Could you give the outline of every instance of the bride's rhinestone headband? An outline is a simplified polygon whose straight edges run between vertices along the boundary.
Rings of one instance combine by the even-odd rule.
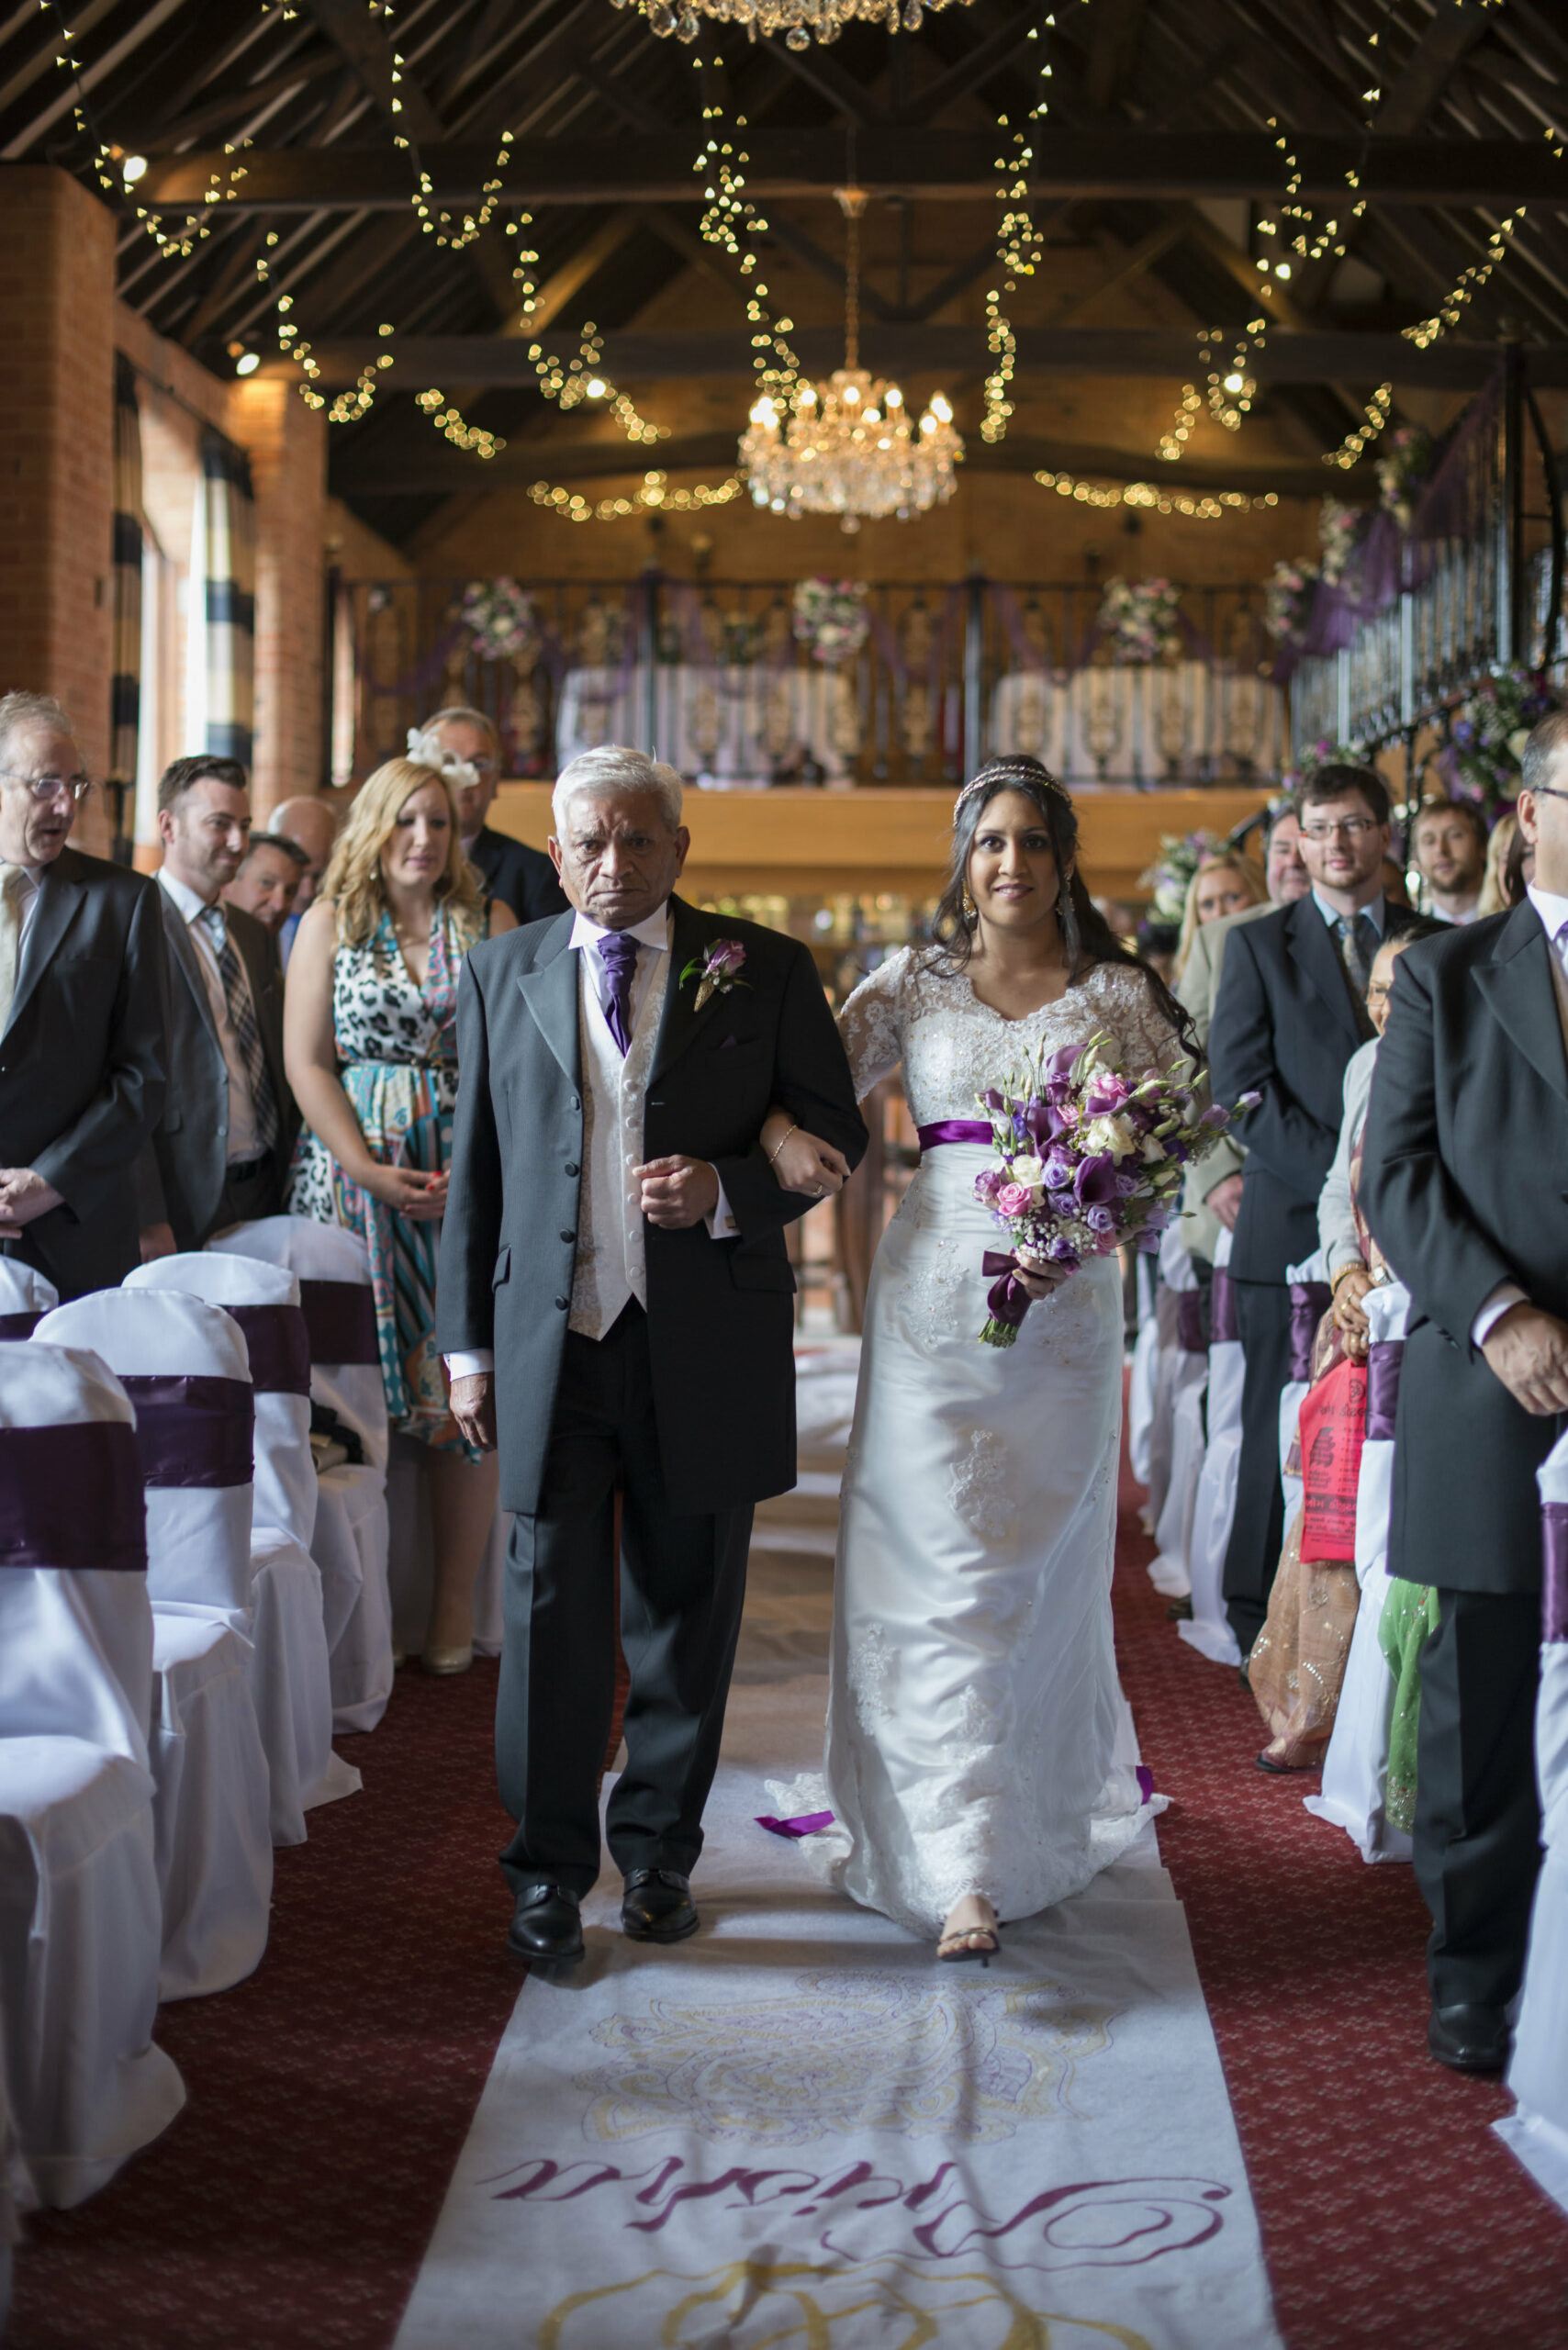
[[[954,818],[955,823],[965,802],[978,791],[987,791],[1014,780],[1036,786],[1043,784],[1070,805],[1070,796],[1062,784],[1039,764],[1002,761],[984,768],[963,788],[955,802]]]

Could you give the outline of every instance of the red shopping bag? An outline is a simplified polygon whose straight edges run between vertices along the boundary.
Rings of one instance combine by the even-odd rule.
[[[1344,1359],[1310,1390],[1300,1409],[1300,1441],[1305,1504],[1301,1552],[1302,1560],[1354,1561],[1358,1484],[1365,1426],[1367,1372],[1364,1366]]]

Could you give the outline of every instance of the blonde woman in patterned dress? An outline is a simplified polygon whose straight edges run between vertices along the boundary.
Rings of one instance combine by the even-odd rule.
[[[1069,795],[1036,761],[1007,758],[981,771],[958,799],[949,883],[937,915],[937,947],[902,949],[854,991],[839,1018],[859,1098],[898,1067],[924,1148],[918,1172],[881,1242],[869,1285],[855,1421],[844,1475],[823,1796],[811,1781],[777,1792],[794,1809],[824,1800],[835,1821],[804,1846],[837,1887],[936,1943],[942,1959],[990,1957],[1001,1918],[1026,1918],[1079,1891],[1131,1841],[1145,1817],[1135,1774],[1114,1758],[1121,1710],[1110,1605],[1122,1400],[1123,1297],[1114,1256],[1026,1280],[1034,1304],[1007,1351],[979,1343],[987,1304],[981,1258],[999,1235],[972,1186],[991,1155],[976,1097],[1018,1072],[1026,1056],[1108,1035],[1114,1057],[1133,1074],[1183,1058],[1183,1016],[1158,978],[1117,945],[1076,872],[1077,822]],[[810,1191],[839,1170],[780,1114],[763,1134],[786,1189]]]
[[[432,1673],[462,1672],[472,1661],[472,1595],[497,1500],[497,1461],[470,1456],[452,1417],[445,1375],[433,1340],[435,1278],[456,1091],[455,1016],[457,984],[464,954],[483,936],[518,927],[509,906],[482,900],[478,877],[464,855],[449,787],[437,770],[407,759],[390,760],[364,784],[291,953],[286,1001],[286,1068],[304,1119],[286,1199],[289,1213],[346,1226],[368,1244],[382,1370],[392,1426],[427,1446],[435,1550],[435,1590],[422,1662]]]

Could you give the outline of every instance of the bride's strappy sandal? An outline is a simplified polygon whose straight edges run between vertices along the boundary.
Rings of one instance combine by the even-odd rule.
[[[941,1938],[936,1948],[939,1962],[950,1964],[979,1959],[982,1966],[989,1967],[991,1957],[999,1953],[1001,1927],[999,1922],[995,1928],[975,1927],[964,1929]],[[950,1942],[963,1947],[946,1947]]]

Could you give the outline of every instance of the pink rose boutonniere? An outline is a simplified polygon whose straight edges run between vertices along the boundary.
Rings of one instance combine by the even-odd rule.
[[[700,1012],[711,996],[727,994],[734,987],[749,985],[738,977],[746,957],[745,946],[737,940],[717,940],[705,953],[692,958],[680,974],[682,985],[694,979],[698,981],[694,1009]]]

